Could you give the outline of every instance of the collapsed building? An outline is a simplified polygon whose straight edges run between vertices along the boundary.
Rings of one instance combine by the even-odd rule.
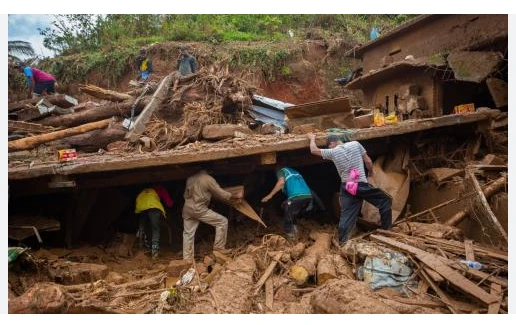
[[[85,85],[82,91],[105,101],[78,103],[63,95],[9,104],[9,237],[12,242],[39,241],[51,246],[106,245],[116,237],[116,222],[133,211],[135,193],[145,185],[160,182],[172,190],[176,203],[172,217],[163,222],[162,230],[174,250],[181,246],[181,200],[186,177],[208,166],[224,186],[245,185],[245,198],[255,210],[246,215],[258,216],[268,228],[241,217],[241,211],[215,204],[216,208],[230,216],[229,243],[234,247],[245,245],[235,256],[209,256],[209,229],[199,229],[195,254],[202,257],[197,266],[196,288],[188,291],[191,306],[180,305],[177,292],[186,295],[181,286],[163,302],[156,299],[191,267],[172,252],[152,270],[120,278],[95,264],[76,268],[61,262],[68,254],[46,256],[45,266],[51,270],[46,277],[59,285],[30,287],[31,281],[18,279],[24,290],[11,288],[12,312],[158,312],[315,312],[341,313],[354,312],[499,312],[508,308],[507,295],[507,190],[507,15],[424,15],[369,43],[346,53],[361,60],[355,68],[363,72],[345,86],[362,94],[317,102],[294,105],[256,95],[258,91],[224,69],[208,68],[197,74],[174,81],[173,74],[146,88],[144,97],[140,88],[126,94]],[[393,196],[393,222],[396,232],[370,232],[378,223],[378,213],[365,204],[360,222],[361,234],[345,248],[334,244],[331,238],[340,213],[338,199],[339,179],[332,165],[310,154],[306,132],[316,132],[318,146],[325,146],[327,131],[342,135],[343,139],[360,141],[375,161],[375,184]],[[293,245],[274,233],[281,233],[278,208],[260,205],[260,199],[274,182],[273,169],[280,163],[298,168],[328,208],[303,224],[304,245]],[[406,305],[410,299],[383,292],[380,298],[356,282],[359,260],[369,267],[363,276],[373,288],[374,266],[385,253],[398,263],[411,264],[420,280],[417,309],[390,305],[394,301]],[[374,127],[373,109],[403,115],[397,123]],[[55,302],[57,297],[74,297],[73,303],[63,298],[53,305],[27,306],[26,297],[38,295]],[[485,272],[468,269],[455,262],[461,256],[470,261],[481,260]],[[75,159],[59,159],[56,154],[61,149],[78,149]],[[126,244],[119,241],[113,255],[129,255]],[[305,279],[294,278],[293,266],[307,271]],[[74,259],[78,262],[103,262],[89,256]],[[453,110],[462,104],[473,104],[474,110]],[[201,299],[211,294],[214,304]],[[359,307],[359,301],[366,296],[368,303]],[[390,248],[410,257],[398,257]],[[135,295],[139,305],[130,305]]]

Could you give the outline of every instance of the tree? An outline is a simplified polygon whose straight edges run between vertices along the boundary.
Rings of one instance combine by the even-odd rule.
[[[35,52],[30,42],[23,41],[19,40],[14,40],[12,41],[8,41],[8,53],[9,57],[11,57],[17,60],[21,60],[17,57],[20,55],[28,56],[29,57],[33,57],[35,56]]]

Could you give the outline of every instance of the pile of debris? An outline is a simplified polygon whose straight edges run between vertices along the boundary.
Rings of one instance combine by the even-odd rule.
[[[140,142],[146,151],[165,150],[202,139],[215,140],[233,135],[236,131],[248,134],[252,132],[247,125],[256,121],[246,111],[252,104],[251,98],[256,89],[250,86],[243,80],[230,75],[227,68],[215,69],[211,67],[194,74],[178,78],[174,73],[166,77],[158,84],[149,84],[126,93],[121,93],[104,89],[91,85],[82,85],[79,90],[102,101],[79,103],[70,96],[62,95],[45,96],[41,99],[27,100],[9,104],[9,140],[9,151],[31,150],[41,144],[47,144],[52,147],[63,148],[71,147],[88,152],[123,148],[127,150],[136,150],[138,146],[130,145]],[[222,125],[203,132],[204,127],[213,124]],[[121,146],[120,141],[126,142]]]

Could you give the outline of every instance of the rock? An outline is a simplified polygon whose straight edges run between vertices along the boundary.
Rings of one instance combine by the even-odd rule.
[[[187,270],[192,266],[192,261],[190,260],[174,260],[170,261],[166,269],[167,275],[170,277],[178,277],[182,274],[180,273]]]
[[[68,299],[60,286],[53,283],[42,282],[36,284],[22,295],[8,300],[8,312],[11,314],[20,314],[22,313],[27,314],[52,313],[52,314],[65,312],[68,305]]]
[[[125,282],[126,280],[123,276],[116,272],[109,272],[105,279],[106,281],[111,282],[116,284],[120,284]]]
[[[49,267],[49,276],[57,283],[69,285],[74,284],[78,284],[97,281],[106,277],[108,273],[108,267],[104,265],[89,263],[78,263],[67,261],[58,260],[51,263]]]
[[[235,133],[250,134],[251,132],[248,127],[244,126],[229,124],[215,124],[211,125],[207,125],[203,128],[202,133],[202,138],[210,140],[218,140],[226,138],[230,138],[235,137]]]

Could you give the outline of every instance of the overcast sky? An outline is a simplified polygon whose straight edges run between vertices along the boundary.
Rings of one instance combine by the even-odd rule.
[[[43,29],[50,26],[50,24],[53,19],[53,15],[35,14],[8,14],[8,41],[17,40],[26,41],[31,43],[37,55],[45,57],[54,56],[54,53],[43,46],[43,38],[39,33],[38,28]]]

